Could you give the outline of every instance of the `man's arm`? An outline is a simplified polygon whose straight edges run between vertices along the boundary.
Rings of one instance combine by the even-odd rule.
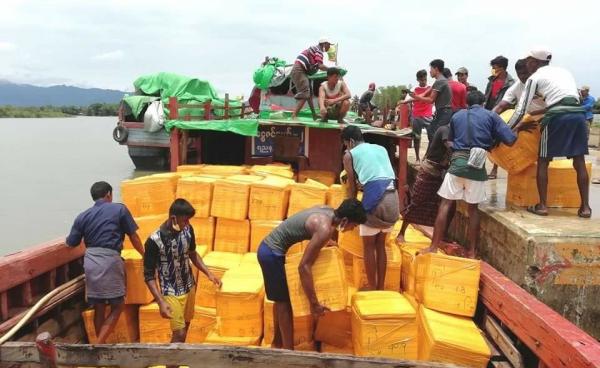
[[[348,150],[344,155],[343,160],[343,165],[347,175],[347,192],[346,194],[347,198],[356,198],[357,194],[357,190],[355,173],[353,167],[353,162],[351,154]]]
[[[78,246],[81,242],[83,238],[83,234],[81,229],[80,228],[79,218],[77,218],[74,222],[72,226],[71,230],[69,234],[66,238],[65,241],[66,245],[70,247],[74,247]]]
[[[298,268],[300,279],[303,289],[309,301],[312,315],[316,319],[328,309],[320,304],[316,294],[312,272],[312,267],[318,256],[321,249],[328,241],[331,237],[331,228],[329,223],[323,223],[324,216],[318,218],[314,215],[306,226],[308,230],[312,231],[313,235],[305,251]],[[326,222],[331,221],[327,217]]]
[[[530,77],[526,82],[524,90],[518,103],[515,112],[508,123],[509,128],[515,127],[519,123],[520,123],[528,108],[535,94],[537,87],[537,83]]]
[[[500,114],[507,110],[512,106],[508,101],[504,100],[501,101],[495,106],[492,111],[498,114]]]
[[[145,249],[143,261],[144,261],[144,277],[146,284],[158,305],[162,317],[169,319],[172,317],[172,312],[170,306],[165,301],[156,284],[156,270],[159,260],[159,250],[157,244],[150,238],[148,238],[145,244]]]
[[[138,252],[140,255],[144,256],[145,250],[144,252],[144,247],[138,234],[135,230],[132,234],[128,234],[128,236],[133,246]]]
[[[429,89],[429,90],[422,94],[418,95],[411,93],[410,96],[415,100],[424,102],[432,104],[436,101],[438,95],[438,91],[433,89]]]
[[[215,284],[218,288],[220,288],[222,284],[221,280],[213,274],[210,271],[204,263],[202,259],[195,250],[189,252],[189,257],[192,262],[193,265],[198,268],[201,272],[205,274],[209,280]]]
[[[130,212],[124,204],[120,213],[120,224],[121,228],[128,236],[132,243],[135,249],[143,256],[144,254],[144,248],[140,239],[137,233],[138,227]]]
[[[322,111],[326,110],[325,103],[325,92],[324,87],[322,84],[319,89],[319,93],[318,98],[320,111]]]
[[[503,143],[508,146],[513,146],[517,139],[516,135],[509,127],[500,117],[500,116],[493,112],[490,113],[493,123],[493,133],[495,140],[499,140]]]

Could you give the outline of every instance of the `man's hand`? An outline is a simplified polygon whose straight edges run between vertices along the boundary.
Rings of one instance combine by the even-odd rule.
[[[318,303],[312,303],[310,309],[311,309],[311,313],[315,321],[326,312],[330,312],[329,308],[324,306],[317,302]]]
[[[171,319],[172,317],[172,312],[171,308],[166,302],[163,301],[159,302],[159,304],[160,316],[166,319]]]
[[[212,273],[208,275],[208,279],[220,289],[222,285],[222,281],[217,277],[213,274]]]
[[[334,104],[335,103],[334,100],[330,99],[325,99],[324,104],[326,105],[324,106],[329,106]]]
[[[522,122],[518,123],[516,127],[514,129],[515,132],[526,131],[530,132],[530,131],[534,130],[537,126],[537,122],[533,121],[535,122]]]

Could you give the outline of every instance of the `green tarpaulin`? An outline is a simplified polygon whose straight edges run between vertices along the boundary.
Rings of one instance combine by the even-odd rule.
[[[210,130],[215,131],[230,132],[246,136],[257,136],[258,130],[258,119],[231,119],[227,120],[190,121],[178,120],[167,120],[164,127],[169,131],[174,128],[178,128],[188,130]]]
[[[123,102],[125,102],[130,108],[134,117],[139,120],[141,113],[144,108],[144,106],[152,102],[160,99],[159,97],[151,96],[145,96],[135,95],[133,96],[127,96],[123,98]]]

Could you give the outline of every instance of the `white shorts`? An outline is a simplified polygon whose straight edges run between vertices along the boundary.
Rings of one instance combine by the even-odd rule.
[[[438,192],[441,197],[450,200],[462,200],[470,204],[476,204],[484,202],[487,198],[485,188],[485,181],[477,181],[460,177],[447,173],[444,178],[443,182]]]
[[[393,226],[391,227],[380,229],[382,228],[377,228],[371,227],[360,223],[359,228],[359,235],[362,236],[374,236],[380,233],[389,233],[393,230]]]

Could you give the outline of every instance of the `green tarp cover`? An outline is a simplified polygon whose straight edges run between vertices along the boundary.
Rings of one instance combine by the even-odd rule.
[[[268,89],[270,85],[274,75],[277,68],[285,67],[286,62],[277,58],[271,58],[267,63],[259,68],[254,72],[253,79],[256,87],[262,90]]]
[[[159,97],[151,96],[145,96],[136,95],[132,96],[124,96],[123,100],[130,108],[135,118],[138,119],[140,118],[140,115],[145,105],[150,103],[159,99]]]
[[[230,119],[228,120],[188,121],[180,120],[169,120],[165,122],[165,127],[168,132],[173,128],[177,128],[189,130],[207,130],[229,132],[247,136],[257,136],[258,132],[258,119]]]

